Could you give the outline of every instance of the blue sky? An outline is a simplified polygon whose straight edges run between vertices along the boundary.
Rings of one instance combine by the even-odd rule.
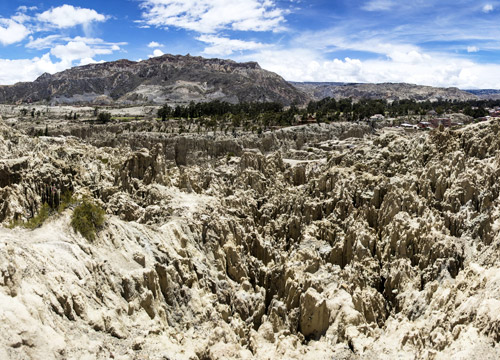
[[[442,0],[334,0],[120,0],[54,1],[10,0],[0,2],[0,84],[10,84],[20,81],[31,81],[45,72],[53,73],[78,65],[124,58],[136,61],[165,53],[198,55],[206,57],[229,58],[238,61],[258,61],[263,68],[276,72],[288,80],[303,81],[384,82],[404,82],[436,86],[454,86],[462,88],[500,88],[500,1]]]

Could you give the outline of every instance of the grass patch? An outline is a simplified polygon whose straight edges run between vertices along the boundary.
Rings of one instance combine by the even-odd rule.
[[[103,226],[105,219],[105,211],[99,206],[87,199],[84,199],[75,209],[72,216],[71,221],[71,225],[75,232],[78,232],[85,238],[89,241],[93,241],[96,236],[96,232]]]
[[[113,121],[114,120],[122,122],[126,122],[135,121],[145,118],[144,117],[143,115],[138,115],[136,116],[121,116],[113,117]]]
[[[6,227],[12,229],[16,227],[23,227],[32,230],[37,228],[41,226],[48,218],[50,216],[51,210],[50,206],[46,203],[44,203],[37,214],[35,216],[24,222],[20,220],[14,220],[10,222]]]

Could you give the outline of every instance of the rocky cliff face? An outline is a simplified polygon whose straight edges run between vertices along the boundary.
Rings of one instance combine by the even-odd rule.
[[[347,98],[351,98],[355,100],[366,99],[384,99],[389,101],[400,100],[432,101],[441,100],[455,100],[462,101],[479,99],[476,95],[456,88],[439,88],[427,86],[423,86],[401,83],[363,84],[322,83],[306,83],[292,82],[294,86],[307,94],[313,99],[318,100],[328,97],[338,99]]]
[[[350,124],[315,125],[285,129],[260,136],[202,136],[193,134],[167,139],[158,131],[147,131],[144,124],[128,129],[136,143],[100,138],[93,129],[76,137],[31,137],[0,123],[0,222],[30,217],[43,202],[56,201],[60,192],[71,189],[77,197],[90,196],[108,212],[106,226],[91,243],[70,228],[71,208],[53,216],[37,230],[0,228],[0,357],[6,359],[46,358],[185,359],[393,359],[499,358],[500,296],[500,187],[500,124],[491,121],[459,129],[412,135],[387,129],[373,135],[369,128]]]
[[[232,102],[277,101],[286,104],[293,102],[302,103],[306,101],[305,95],[274,73],[261,69],[257,63],[238,63],[229,60],[207,59],[198,57],[165,55],[140,62],[124,60],[100,64],[94,64],[73,68],[53,75],[45,74],[32,83],[23,83],[0,87],[0,103],[33,102],[59,103],[134,104],[220,100]]]

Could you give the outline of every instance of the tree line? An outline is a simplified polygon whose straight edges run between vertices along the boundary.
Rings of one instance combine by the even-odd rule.
[[[216,121],[225,121],[230,119],[234,126],[239,126],[246,121],[259,122],[264,126],[286,126],[294,124],[297,118],[314,118],[317,122],[344,121],[359,121],[367,119],[374,115],[379,114],[390,117],[397,117],[413,115],[425,116],[432,110],[439,116],[448,113],[456,113],[460,112],[476,118],[488,115],[486,108],[500,107],[500,100],[447,101],[443,100],[434,102],[426,101],[420,102],[413,100],[402,100],[390,102],[383,100],[364,99],[357,101],[350,99],[337,100],[332,98],[327,98],[317,101],[310,101],[304,108],[293,104],[286,107],[276,102],[257,102],[233,104],[218,100],[200,103],[191,102],[187,105],[170,106],[166,104],[159,109],[157,115],[164,121],[171,118],[196,119],[206,117]]]

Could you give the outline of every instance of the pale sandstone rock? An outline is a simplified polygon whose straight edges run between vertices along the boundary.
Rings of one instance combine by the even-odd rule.
[[[300,310],[301,314],[300,323],[300,330],[303,335],[308,338],[318,339],[327,331],[329,324],[329,311],[325,300],[317,291],[310,287],[301,297],[300,302]]]
[[[30,137],[0,123],[0,219],[6,226],[10,221],[30,218],[45,201],[56,207],[65,190],[72,190],[77,197],[91,197],[107,211],[105,227],[91,243],[70,229],[72,207],[51,216],[40,229],[0,228],[0,357],[8,359],[51,358],[117,358],[234,359],[318,359],[329,358],[360,359],[499,358],[499,297],[500,165],[498,123],[475,124],[459,130],[410,135],[385,129],[380,136],[365,136],[367,129],[351,124],[323,124],[279,130],[259,137],[249,134],[236,139],[190,135],[179,141],[176,165],[175,139],[146,130],[161,125],[136,122],[117,140],[106,131],[123,129],[123,125],[103,126],[104,131],[82,127],[80,136],[95,145],[112,147],[97,147],[74,138]]]

